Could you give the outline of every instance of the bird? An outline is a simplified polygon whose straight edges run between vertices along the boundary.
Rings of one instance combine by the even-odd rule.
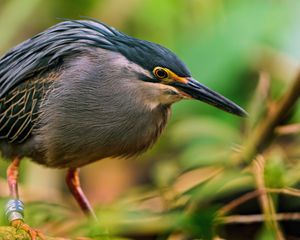
[[[10,197],[6,206],[6,214],[12,226],[24,229],[32,240],[42,237],[41,233],[27,225],[24,220],[24,205],[18,195],[18,179],[20,162],[25,156],[44,167],[66,169],[66,183],[84,213],[90,216],[96,217],[89,202],[85,196],[80,184],[79,169],[86,165],[105,158],[121,157],[126,158],[141,154],[154,144],[163,131],[169,118],[172,104],[184,99],[194,99],[207,103],[232,114],[243,117],[247,115],[246,111],[233,102],[202,84],[193,78],[189,69],[172,51],[156,43],[132,37],[95,19],[88,18],[76,20],[65,19],[51,27],[14,47],[0,58],[0,150],[3,156],[10,161],[7,174]]]

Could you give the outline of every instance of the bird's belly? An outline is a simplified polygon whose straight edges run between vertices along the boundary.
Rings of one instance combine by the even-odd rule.
[[[41,141],[41,145],[45,146],[44,156],[34,158],[34,160],[47,166],[58,168],[77,168],[101,159],[112,157],[129,157],[140,153],[148,149],[158,138],[167,122],[169,110],[167,107],[153,112],[144,113],[141,115],[136,115],[136,119],[128,118],[124,118],[109,124],[101,123],[100,120],[94,123],[84,124],[78,125],[76,121],[70,123],[64,128],[54,125],[45,134],[40,136]]]

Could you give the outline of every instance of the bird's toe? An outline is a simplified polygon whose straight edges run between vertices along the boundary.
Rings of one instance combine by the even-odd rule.
[[[11,226],[16,228],[17,229],[21,229],[25,231],[29,235],[31,240],[36,240],[40,239],[41,240],[45,240],[45,236],[38,230],[32,228],[27,224],[23,222],[24,221],[18,219],[11,222]]]

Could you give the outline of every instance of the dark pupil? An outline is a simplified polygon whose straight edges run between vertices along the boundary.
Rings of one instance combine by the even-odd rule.
[[[165,77],[166,76],[166,72],[163,70],[158,70],[157,73],[157,75],[161,78]]]

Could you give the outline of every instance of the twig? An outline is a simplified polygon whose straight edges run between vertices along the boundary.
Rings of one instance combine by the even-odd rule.
[[[300,190],[291,188],[276,189],[270,188],[265,188],[267,189],[256,190],[249,192],[233,200],[224,206],[219,210],[219,216],[223,216],[237,207],[246,202],[260,195],[261,194],[266,192],[271,193],[283,194],[292,196],[296,197],[300,197]]]
[[[253,172],[256,182],[256,184],[258,189],[261,193],[259,196],[260,205],[263,212],[264,217],[266,225],[271,230],[276,234],[276,239],[281,240],[285,239],[278,223],[274,217],[276,213],[273,200],[272,199],[267,193],[265,189],[264,173],[265,165],[265,159],[262,155],[258,155],[254,162],[253,163]]]
[[[249,117],[248,121],[246,121],[247,126],[244,128],[248,131],[245,134],[249,135],[252,131],[257,122],[266,111],[270,97],[270,82],[271,82],[269,73],[265,71],[260,71],[259,76],[258,83],[256,88],[254,92],[254,96],[251,98],[248,114],[249,112]]]
[[[300,197],[300,190],[292,188],[275,189],[270,188],[266,189],[268,192],[273,193],[277,193],[289,195],[297,197]]]
[[[298,123],[296,124],[291,124],[283,126],[280,126],[276,127],[275,132],[277,134],[282,135],[295,134],[299,134],[300,132],[300,124]]]
[[[252,215],[234,215],[220,218],[223,224],[238,224],[236,223],[249,224],[259,222],[263,222],[265,221],[264,216],[263,214],[256,214]],[[273,216],[276,221],[300,221],[300,213],[278,213],[274,216]]]
[[[219,210],[219,216],[222,216],[231,211],[242,204],[256,197],[261,194],[261,191],[257,190],[254,191],[250,192],[249,192],[233,200],[224,206]]]
[[[252,135],[248,138],[244,145],[241,152],[236,157],[237,162],[248,162],[255,158],[255,154],[262,152],[270,143],[272,138],[271,137],[274,133],[275,128],[278,126],[282,119],[284,119],[287,115],[292,109],[295,105],[300,95],[300,72],[295,81],[289,88],[285,94],[281,97],[277,103],[275,103],[269,111],[266,117],[261,122],[254,130]]]

